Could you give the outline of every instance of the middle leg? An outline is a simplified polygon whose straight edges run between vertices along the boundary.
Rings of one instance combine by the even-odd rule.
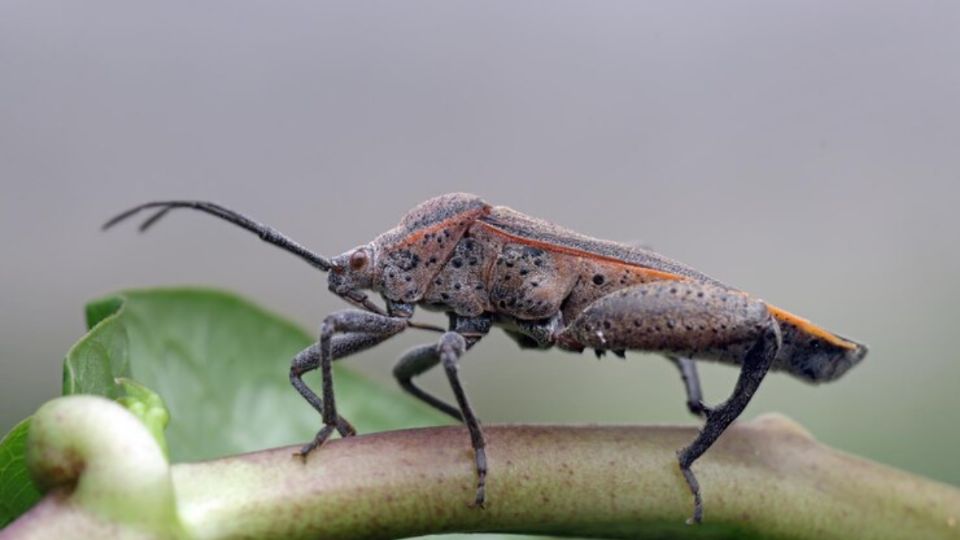
[[[422,374],[440,364],[442,359],[436,342],[418,346],[408,351],[398,360],[393,369],[393,373],[399,384],[405,391],[434,408],[461,422],[464,420],[460,410],[442,400],[423,390],[413,382],[413,378]],[[466,350],[472,348],[482,337],[488,333],[492,325],[490,318],[486,316],[472,317],[468,318],[451,315],[449,330],[458,333],[464,337]]]
[[[464,423],[468,429],[474,454],[477,485],[473,506],[483,508],[485,500],[485,489],[487,470],[487,464],[485,452],[485,442],[480,424],[471,407],[459,377],[458,364],[462,355],[488,332],[492,323],[489,317],[483,316],[470,318],[451,315],[450,331],[444,334],[437,344],[420,346],[411,350],[402,357],[394,368],[394,374],[403,388],[414,396],[444,413]],[[457,408],[422,390],[413,383],[412,378],[439,364],[442,364],[457,402]]]
[[[700,417],[704,417],[708,414],[709,410],[704,401],[700,381],[696,364],[694,359],[682,356],[670,355],[665,355],[677,368],[680,373],[685,389],[687,397],[687,408],[694,415]]]

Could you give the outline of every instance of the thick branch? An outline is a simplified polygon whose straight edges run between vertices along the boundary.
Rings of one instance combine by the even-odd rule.
[[[472,455],[466,430],[452,427],[389,432],[333,441],[311,454],[306,463],[293,456],[294,447],[170,467],[179,521],[165,530],[191,538],[272,537],[297,538],[389,538],[453,531],[503,531],[607,537],[741,536],[753,534],[767,538],[960,538],[960,490],[827,448],[813,440],[802,428],[781,416],[771,415],[735,426],[694,466],[703,488],[705,514],[703,526],[683,525],[691,510],[691,498],[676,463],[675,451],[696,436],[694,427],[632,427],[486,426],[490,471],[487,509],[470,508],[474,486]],[[57,538],[83,531],[118,533],[119,522],[67,491],[59,490],[1,534],[0,538]],[[107,401],[88,397],[59,410],[63,437],[94,437],[125,445],[132,434],[116,432],[110,418],[126,411]],[[105,418],[96,434],[73,432],[69,414],[79,408],[93,408]],[[126,519],[122,531],[159,536],[157,527],[139,528]],[[127,507],[139,500],[136,490],[130,490]]]

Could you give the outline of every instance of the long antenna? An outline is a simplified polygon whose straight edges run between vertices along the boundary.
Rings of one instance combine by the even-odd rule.
[[[130,209],[112,218],[103,225],[101,229],[106,230],[144,210],[154,208],[159,208],[138,227],[141,232],[145,231],[172,210],[176,208],[187,208],[201,211],[213,215],[243,228],[256,234],[264,241],[296,255],[303,259],[313,266],[325,272],[332,268],[332,264],[329,259],[314,253],[286,236],[270,227],[254,221],[236,212],[214,203],[202,201],[156,201],[143,204]]]
[[[329,271],[333,266],[329,259],[314,253],[271,227],[258,223],[236,212],[214,203],[202,201],[154,201],[136,206],[110,219],[102,226],[102,230],[106,230],[146,209],[159,208],[138,227],[143,233],[172,210],[178,208],[187,208],[201,211],[213,215],[243,228],[256,234],[264,241],[296,255],[322,271]],[[387,314],[360,291],[352,290],[338,295],[353,305],[381,315]],[[409,327],[444,333],[443,328],[428,324],[409,321]]]

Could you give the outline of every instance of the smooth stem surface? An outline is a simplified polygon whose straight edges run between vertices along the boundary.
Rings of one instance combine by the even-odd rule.
[[[705,513],[703,526],[685,526],[693,504],[676,462],[675,451],[696,436],[694,427],[653,427],[486,426],[490,466],[487,509],[470,508],[474,487],[473,461],[466,429],[450,427],[390,432],[333,441],[311,454],[306,463],[292,455],[295,447],[276,449],[201,463],[174,465],[170,470],[181,528],[170,534],[192,538],[389,538],[453,531],[502,531],[607,537],[796,538],[960,538],[960,490],[838,452],[817,443],[795,423],[775,414],[732,427],[694,467],[703,488]],[[157,530],[118,522],[60,490],[1,533],[0,538],[59,538],[110,527],[109,534],[162,536]],[[115,439],[121,436],[105,424],[97,437]],[[122,409],[103,399],[95,405]],[[126,504],[137,504],[136,492]]]

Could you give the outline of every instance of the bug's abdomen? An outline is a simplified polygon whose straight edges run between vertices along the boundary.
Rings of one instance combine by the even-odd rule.
[[[629,287],[602,297],[583,310],[557,337],[561,347],[576,350],[588,347],[600,350],[637,350],[663,352],[698,358],[707,358],[736,364],[740,364],[765,330],[778,331],[777,324],[763,302],[748,295],[725,288],[691,281],[662,281]]]

